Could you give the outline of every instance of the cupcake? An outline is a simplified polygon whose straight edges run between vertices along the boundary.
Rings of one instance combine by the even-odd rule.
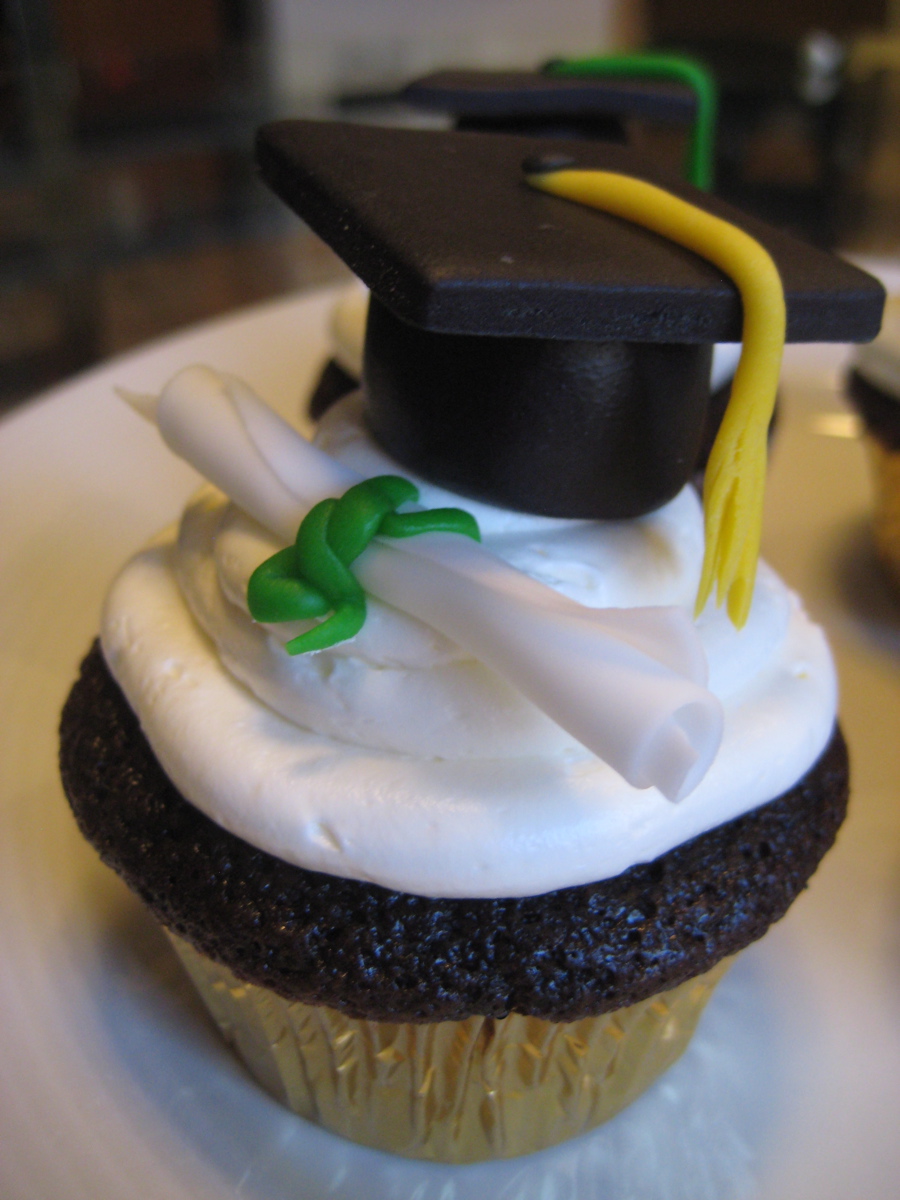
[[[740,304],[718,271],[655,235],[526,187],[519,166],[535,144],[513,137],[292,122],[264,129],[259,151],[263,175],[372,287],[362,389],[328,409],[312,447],[236,380],[203,367],[183,370],[158,397],[131,399],[209,480],[179,523],[131,560],[111,588],[100,633],[62,714],[62,778],[81,830],[161,920],[220,1028],[262,1084],[301,1115],[355,1141],[410,1156],[457,1163],[529,1153],[591,1128],[623,1108],[680,1055],[727,961],[786,911],[833,840],[847,805],[847,755],[836,721],[836,682],[826,640],[779,578],[761,563],[740,626],[712,600],[692,619],[705,556],[704,510],[689,481],[705,414],[711,342],[740,336]],[[753,234],[768,243],[785,285],[788,337],[868,337],[877,329],[883,294],[863,273],[752,222]],[[617,148],[558,145],[552,151],[641,176],[646,170]]]
[[[873,531],[877,555],[895,584],[900,585],[900,306],[893,300],[887,306],[883,330],[874,341],[857,352],[848,385],[849,397],[864,421],[864,442],[869,460],[874,484]]]

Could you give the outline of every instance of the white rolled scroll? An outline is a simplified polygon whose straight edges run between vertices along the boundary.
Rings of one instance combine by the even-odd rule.
[[[707,666],[704,651],[689,615],[681,608],[588,609],[522,573],[467,537],[435,532],[403,540],[375,539],[352,566],[365,591],[429,624],[496,671],[586,747],[638,788],[655,786],[671,801],[681,800],[699,783],[714,759],[722,737],[723,713],[718,699],[706,688]],[[179,372],[156,398],[119,391],[136,410],[157,424],[166,444],[263,525],[289,544],[306,512],[323,498],[340,495],[362,477],[310,444],[239,379],[197,365]]]

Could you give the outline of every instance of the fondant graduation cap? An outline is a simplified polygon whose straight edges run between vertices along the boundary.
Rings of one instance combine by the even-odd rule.
[[[624,121],[633,117],[687,125],[695,118],[696,98],[692,88],[676,83],[634,78],[586,78],[558,77],[535,71],[440,70],[413,81],[402,90],[399,97],[412,106],[454,116],[457,129],[567,136],[582,136],[624,141]]]
[[[741,338],[741,301],[733,283],[702,258],[635,224],[527,187],[521,164],[531,156],[624,173],[654,182],[745,229],[767,249],[782,276],[787,306],[787,338],[793,341],[866,341],[877,334],[884,300],[881,284],[850,265],[779,232],[676,179],[659,178],[658,170],[623,147],[605,143],[524,138],[510,135],[428,131],[324,122],[286,121],[265,126],[258,136],[258,160],[265,180],[348,264],[372,290],[364,366],[369,425],[376,439],[404,467],[465,495],[524,510],[564,517],[624,518],[650,511],[677,494],[694,468],[708,398],[711,343]]]

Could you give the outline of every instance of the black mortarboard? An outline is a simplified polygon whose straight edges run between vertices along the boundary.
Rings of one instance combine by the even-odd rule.
[[[696,113],[696,96],[692,89],[679,83],[626,77],[602,78],[556,76],[534,71],[441,70],[414,80],[401,91],[400,98],[412,106],[453,116],[458,129],[530,134],[544,136],[580,136],[625,141],[625,121],[634,118],[681,124],[691,123]]]
[[[508,135],[429,131],[323,122],[287,121],[265,126],[258,138],[258,159],[266,181],[373,290],[364,361],[369,424],[376,439],[402,465],[462,493],[519,509],[570,517],[628,517],[652,510],[673,496],[687,480],[695,463],[708,394],[710,344],[741,337],[741,304],[733,283],[703,259],[633,224],[528,188],[521,163],[533,155],[647,178],[747,230],[773,256],[785,287],[788,341],[866,341],[878,332],[884,296],[880,283],[850,265],[775,230],[676,179],[660,179],[658,170],[622,147],[596,142],[539,140]]]

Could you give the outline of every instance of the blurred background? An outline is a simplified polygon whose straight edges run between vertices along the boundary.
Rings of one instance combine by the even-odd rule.
[[[264,120],[287,115],[341,115],[344,119],[446,123],[448,118],[401,104],[395,93],[406,81],[442,67],[539,69],[547,60],[650,47],[685,51],[708,66],[719,86],[720,110],[715,160],[716,191],[820,244],[853,251],[889,253],[900,248],[900,0],[491,0],[59,0],[3,0],[0,30],[0,409],[87,365],[179,327],[285,291],[341,278],[344,268],[256,180],[252,157],[253,130]],[[638,144],[677,163],[685,128],[641,129]]]

